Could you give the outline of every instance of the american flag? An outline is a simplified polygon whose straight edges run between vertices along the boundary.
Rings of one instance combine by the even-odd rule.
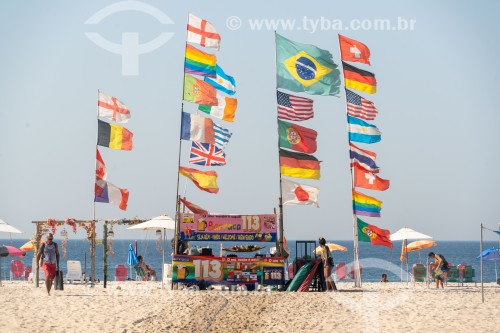
[[[367,100],[353,92],[347,89],[346,88],[347,110],[349,115],[355,117],[360,118],[366,120],[374,120],[378,112],[373,102]]]
[[[306,98],[296,96],[277,91],[278,113],[278,118],[280,119],[296,121],[301,121],[313,118],[314,115],[313,110],[313,100]]]
[[[201,165],[206,166],[221,166],[226,164],[225,157],[223,150],[218,148],[214,145],[210,144],[193,141],[190,154],[190,158],[189,162],[193,164]]]

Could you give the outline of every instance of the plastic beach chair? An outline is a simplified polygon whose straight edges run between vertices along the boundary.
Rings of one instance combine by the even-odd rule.
[[[349,278],[347,267],[345,263],[338,263],[336,267],[336,279],[340,281],[343,280],[348,280]]]
[[[29,281],[33,281],[35,280],[36,268],[36,258],[33,258],[32,261],[32,269],[31,273],[29,273],[28,279]],[[40,264],[39,271],[39,281],[45,280],[45,275],[42,267]]]
[[[32,266],[26,266],[24,273],[24,276],[25,280],[29,280],[29,277],[32,272]]]
[[[124,265],[120,264],[115,267],[115,281],[125,281],[126,278],[128,274],[127,272],[127,268]]]
[[[353,263],[350,267],[349,275],[351,279],[355,279],[355,264]],[[362,274],[363,269],[361,265],[359,265],[359,272],[361,278]]]
[[[412,267],[412,277],[414,282],[425,282],[426,280],[426,269],[424,265],[422,264],[414,264]]]
[[[449,282],[458,282],[459,280],[459,272],[457,267],[453,266],[449,266],[449,270],[447,274],[447,278],[446,281]]]
[[[67,273],[65,277],[66,280],[71,283],[75,281],[83,282],[83,277],[82,272],[81,261],[69,260],[67,262]]]
[[[10,280],[12,280],[16,278],[23,279],[24,277],[24,265],[22,261],[16,259],[11,261],[10,270]]]

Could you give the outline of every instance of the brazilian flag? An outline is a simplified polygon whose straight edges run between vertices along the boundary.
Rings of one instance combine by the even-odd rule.
[[[339,93],[340,77],[340,73],[332,59],[332,56],[330,52],[311,45],[294,42],[287,39],[276,33],[276,40],[278,88],[281,88],[296,92],[304,92],[314,95],[330,95],[334,96]]]

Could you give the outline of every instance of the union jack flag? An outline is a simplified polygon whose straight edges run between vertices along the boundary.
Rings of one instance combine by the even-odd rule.
[[[222,149],[217,148],[215,145],[193,141],[190,154],[190,158],[189,162],[193,164],[201,165],[206,166],[221,166],[226,164],[225,158],[225,154]]]

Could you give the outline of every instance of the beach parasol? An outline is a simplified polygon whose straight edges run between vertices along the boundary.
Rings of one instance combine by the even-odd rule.
[[[485,261],[494,261],[495,265],[495,272],[496,280],[498,280],[498,275],[496,263],[497,260],[500,260],[500,248],[492,248],[484,250],[480,256],[476,257],[476,259],[481,259]]]
[[[23,233],[23,232],[12,226],[8,224],[2,220],[0,218],[0,232],[12,233],[16,233],[20,234]]]
[[[437,246],[437,243],[431,240],[418,240],[420,241],[415,241],[411,243],[410,243],[406,246],[405,251],[406,253],[416,251],[435,246]]]
[[[132,244],[129,244],[127,260],[127,264],[129,265],[130,271],[130,279],[131,277],[131,267],[132,265],[136,265],[138,262],[137,256],[133,248]]]
[[[162,215],[155,217],[152,219],[145,222],[128,227],[127,229],[131,229],[152,230],[157,230],[162,229],[171,230],[175,230],[175,222],[172,218],[167,215]]]
[[[400,259],[402,263],[406,258],[407,274],[408,278],[408,259],[405,255],[407,246],[407,240],[418,239],[432,239],[432,237],[421,233],[414,230],[410,228],[405,227],[390,235],[390,240],[392,241],[399,240],[403,240],[402,246],[402,250]],[[401,281],[402,279],[402,274],[403,268],[401,263]]]
[[[32,251],[33,249],[33,252],[35,248],[34,247],[34,241],[30,240],[20,247],[20,251],[21,250],[25,252],[28,251]]]
[[[3,245],[1,246],[0,247],[0,257],[15,256],[21,257],[25,255],[25,253],[19,249],[11,246]]]
[[[341,245],[340,245],[333,243],[326,243],[328,244],[324,244],[331,250],[329,251],[336,251],[347,252],[347,248]],[[315,250],[316,253],[318,253],[322,252],[322,250],[321,246],[318,246]]]
[[[175,222],[170,216],[166,215],[161,215],[142,223],[132,226],[126,229],[156,230],[160,230],[163,229],[163,237],[162,260],[162,289],[163,287],[164,276],[165,250],[166,234],[166,230],[175,230]]]
[[[21,251],[21,250],[11,246],[2,245],[1,247],[0,245],[0,257],[16,256],[21,257],[25,255],[25,253]],[[1,257],[0,259],[0,273],[1,271]],[[1,273],[0,275],[0,286],[1,284]]]
[[[390,239],[391,241],[398,240],[419,239],[432,239],[432,237],[421,233],[414,230],[410,228],[405,227],[390,235]]]

